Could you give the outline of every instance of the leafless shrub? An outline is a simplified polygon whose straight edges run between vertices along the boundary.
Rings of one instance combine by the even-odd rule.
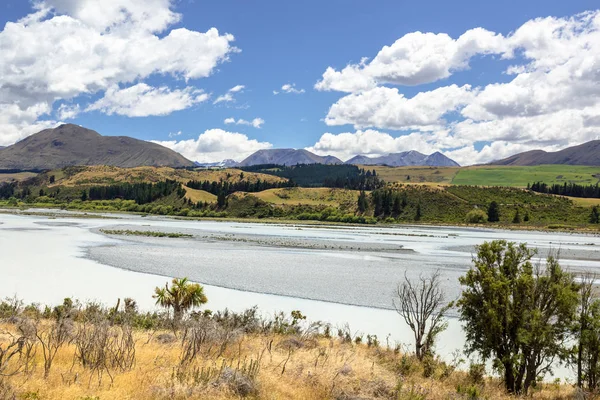
[[[48,377],[54,359],[60,348],[72,340],[74,329],[74,325],[71,319],[60,317],[58,319],[48,326],[36,326],[35,335],[42,347],[44,362],[44,378]]]
[[[415,343],[415,354],[420,361],[432,353],[435,340],[438,334],[447,328],[447,323],[444,318],[447,311],[453,305],[447,303],[444,291],[441,286],[441,276],[439,271],[435,271],[428,277],[420,275],[417,282],[413,282],[405,275],[404,281],[398,284],[393,301],[394,307],[414,333]]]
[[[177,340],[176,336],[170,333],[164,333],[157,335],[155,340],[159,343],[162,344],[168,344],[173,343]]]
[[[212,356],[214,358],[220,358],[229,346],[239,339],[243,332],[230,326],[220,324],[209,318],[200,317],[196,320],[188,321],[184,328],[181,341],[182,349],[180,360],[180,364],[188,364],[195,360],[198,356],[202,355],[205,357]]]
[[[74,341],[76,348],[75,359],[80,362],[82,366],[92,371],[90,382],[95,373],[97,375],[99,386],[102,382],[103,373],[107,373],[112,383],[114,370],[124,372],[132,369],[135,363],[135,358],[136,352],[132,329],[130,325],[111,326],[111,320],[103,319],[92,323],[90,322],[83,322],[78,326],[76,335]]]

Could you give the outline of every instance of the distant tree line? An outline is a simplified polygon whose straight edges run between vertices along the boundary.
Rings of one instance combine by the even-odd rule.
[[[7,183],[9,182],[3,182],[5,183],[0,183],[0,199],[8,199],[15,196],[15,192],[16,184],[13,182]]]
[[[266,164],[239,168],[245,171],[252,172],[258,172],[277,176],[291,180],[301,187],[324,187],[371,191],[383,187],[385,182],[379,178],[375,170],[365,170],[352,165],[301,164],[293,166],[284,166],[273,164]]]
[[[590,185],[584,185],[573,183],[555,184],[549,185],[542,182],[535,182],[528,185],[528,189],[540,193],[559,195],[584,198],[600,198],[600,187],[598,184]]]
[[[371,197],[371,201],[373,208],[375,217],[396,217],[402,213],[408,202],[406,194],[395,191],[391,189],[380,189],[372,192]],[[362,205],[361,202],[361,195],[359,195],[359,211]]]
[[[223,194],[227,195],[238,191],[249,192],[260,192],[268,189],[292,187],[296,186],[293,181],[268,182],[268,181],[259,179],[253,183],[247,180],[241,180],[237,182],[219,181],[198,181],[192,180],[187,182],[186,186],[193,189],[206,191],[215,195]]]
[[[116,199],[133,200],[138,204],[146,204],[168,196],[176,192],[178,198],[185,196],[185,191],[177,180],[167,180],[155,183],[122,183],[105,186],[100,186],[90,187],[87,191],[83,190],[81,197],[82,201],[91,200],[111,200]]]

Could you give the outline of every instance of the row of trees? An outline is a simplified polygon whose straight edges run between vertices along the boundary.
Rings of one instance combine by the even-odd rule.
[[[555,184],[549,185],[542,182],[534,182],[526,187],[530,190],[541,193],[575,197],[588,198],[600,198],[600,187],[598,183],[591,185],[584,185],[573,183]]]
[[[241,180],[236,182],[220,181],[196,181],[194,180],[187,182],[186,186],[193,189],[206,191],[217,196],[220,194],[228,195],[232,193],[240,191],[247,192],[258,192],[275,188],[284,188],[297,186],[292,180],[285,181],[273,182],[258,179],[254,182],[250,182],[249,180]]]
[[[370,191],[383,187],[386,183],[379,178],[375,170],[366,170],[353,165],[302,164],[291,166],[285,166],[273,164],[267,164],[240,168],[246,171],[259,172],[277,176],[291,180],[301,187],[319,187],[342,188],[354,190],[363,190]]]
[[[437,271],[429,277],[421,277],[416,282],[407,278],[398,285],[394,300],[395,308],[414,333],[416,354],[420,360],[432,355],[435,339],[447,326],[444,317],[450,308],[456,306],[466,334],[466,350],[469,355],[478,355],[484,362],[491,361],[494,369],[501,374],[506,389],[509,393],[526,394],[543,375],[550,373],[557,364],[566,363],[576,371],[577,387],[591,391],[598,390],[600,374],[600,297],[595,289],[596,277],[586,274],[580,282],[571,274],[562,269],[556,257],[548,256],[545,265],[531,262],[536,253],[525,245],[499,240],[478,245],[471,269],[459,279],[463,290],[456,303],[448,302],[442,286],[441,276]]]
[[[116,199],[133,200],[138,204],[146,204],[168,196],[175,192],[178,198],[185,196],[185,192],[180,183],[174,180],[166,180],[155,183],[122,183],[105,186],[95,186],[83,191],[81,197],[82,200],[111,200]]]

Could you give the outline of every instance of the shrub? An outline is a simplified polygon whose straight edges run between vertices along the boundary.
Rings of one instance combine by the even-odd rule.
[[[488,216],[486,212],[480,209],[474,209],[467,213],[466,218],[466,222],[469,223],[484,223],[488,220]]]

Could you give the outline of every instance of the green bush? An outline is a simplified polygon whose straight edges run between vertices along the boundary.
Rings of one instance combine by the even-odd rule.
[[[468,212],[466,216],[466,222],[469,223],[484,223],[487,221],[488,217],[487,213],[484,211],[480,209],[476,208]]]

